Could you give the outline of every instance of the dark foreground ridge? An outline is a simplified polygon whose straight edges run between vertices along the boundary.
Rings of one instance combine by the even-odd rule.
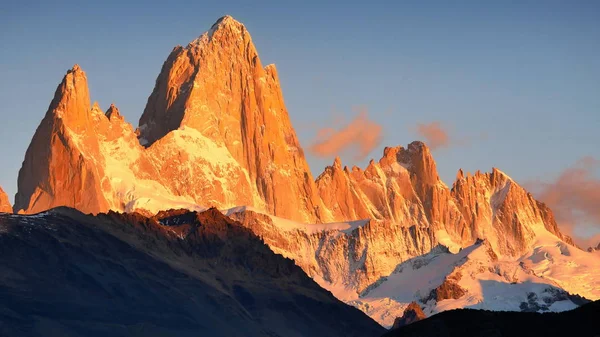
[[[0,214],[0,336],[379,336],[386,331],[362,312],[339,301],[332,294],[321,288],[290,260],[275,254],[255,235],[215,209],[200,213],[185,211],[163,212],[151,218],[135,214],[110,213],[90,216],[68,208],[58,208],[32,216]]]
[[[595,301],[584,305],[571,311],[555,313],[507,312],[498,312],[482,310],[461,309],[446,311],[423,320],[399,328],[386,333],[384,337],[414,337],[418,336],[437,337],[506,336],[521,336],[525,337],[540,336],[546,337],[555,336],[559,337],[572,336],[584,337],[591,336],[600,336],[600,301]]]

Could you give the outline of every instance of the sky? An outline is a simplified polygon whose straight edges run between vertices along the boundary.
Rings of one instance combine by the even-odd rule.
[[[12,197],[16,191],[17,174],[29,143],[67,69],[78,63],[87,74],[92,99],[106,109],[113,102],[135,127],[165,59],[175,45],[185,45],[208,29],[219,17],[228,14],[244,24],[250,32],[263,64],[276,63],[289,115],[305,150],[316,144],[320,129],[340,127],[364,119],[381,133],[369,148],[355,148],[341,152],[343,164],[365,166],[369,158],[380,159],[384,146],[406,145],[415,139],[434,144],[433,151],[442,180],[451,187],[458,169],[489,171],[496,166],[522,184],[551,184],[586,157],[600,160],[600,1],[373,1],[357,3],[310,1],[222,1],[166,2],[105,1],[96,3],[77,1],[17,1],[0,3],[0,117],[0,184]],[[305,151],[314,177],[333,162],[334,154]],[[590,172],[592,182],[600,177],[596,166]]]

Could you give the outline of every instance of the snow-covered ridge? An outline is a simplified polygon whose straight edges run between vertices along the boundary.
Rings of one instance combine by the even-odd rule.
[[[350,224],[333,224],[317,225],[303,224],[267,215],[275,227],[260,224],[263,220],[258,219],[245,222],[276,252],[293,259],[318,283],[340,299],[360,309],[385,326],[391,326],[395,318],[401,316],[407,305],[414,300],[420,304],[428,315],[446,310],[463,307],[493,310],[526,311],[560,311],[572,309],[580,304],[578,295],[592,300],[600,298],[600,252],[589,253],[564,243],[542,226],[536,228],[536,240],[532,243],[533,247],[521,256],[514,257],[498,255],[487,240],[482,240],[463,248],[443,231],[438,231],[433,234],[437,242],[444,243],[433,247],[424,254],[413,254],[397,260],[391,256],[387,259],[381,254],[388,254],[386,242],[390,242],[392,249],[403,250],[408,248],[403,241],[410,240],[406,234],[400,234],[397,238],[392,234],[400,228],[391,223],[385,224],[386,232],[376,225],[380,222],[366,221],[352,228]],[[382,266],[366,262],[365,256],[391,261],[401,261],[361,290],[354,282],[353,274],[369,273],[372,268]],[[246,207],[225,210],[224,214],[234,217],[238,214],[256,211]],[[363,254],[355,259],[343,260],[340,256]],[[362,247],[363,238],[369,247]]]
[[[346,292],[339,295],[346,297],[348,303],[355,305],[385,326],[392,326],[395,317],[399,317],[410,302],[417,301],[428,315],[447,310],[458,308],[467,308],[510,311],[561,311],[573,309],[580,304],[579,299],[575,294],[591,299],[600,299],[600,255],[595,255],[577,250],[572,259],[566,259],[561,250],[561,242],[555,242],[554,246],[540,246],[530,253],[518,259],[510,260],[498,260],[491,254],[487,243],[478,243],[455,254],[438,250],[409,260],[399,265],[391,275],[383,278],[366,291],[350,300]],[[440,301],[431,298],[432,292],[449,282],[465,292],[456,297],[451,296]],[[539,254],[545,255],[541,260]]]

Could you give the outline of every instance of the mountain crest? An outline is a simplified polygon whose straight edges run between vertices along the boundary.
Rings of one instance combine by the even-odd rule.
[[[334,160],[333,167],[341,169],[342,165],[342,164],[341,160],[339,156],[336,156]]]
[[[112,102],[109,108],[106,112],[105,114],[108,119],[111,120],[114,118],[122,120],[124,119],[122,115],[120,114],[119,110],[114,104]]]
[[[225,15],[217,20],[210,28],[209,33],[213,33],[222,30],[229,30],[234,32],[239,33],[246,31],[245,26],[241,23],[233,18],[233,17],[229,15]]]
[[[53,101],[51,103],[46,116],[48,118],[59,118],[64,120],[70,128],[77,132],[88,128],[90,123],[90,100],[86,74],[77,63],[69,70],[68,70],[61,83],[57,88]]]
[[[16,195],[14,208],[15,212],[35,213],[57,206],[68,206],[94,213],[107,209],[108,205],[104,199],[100,182],[104,174],[101,165],[85,153],[97,154],[99,150],[97,135],[97,121],[94,110],[91,108],[86,73],[76,64],[68,71],[58,86],[53,99],[43,119],[38,127],[28,148],[18,178],[18,191]]]
[[[229,16],[225,16],[217,21],[209,31],[183,48],[175,48],[163,66],[139,123],[140,139],[145,146],[150,146],[171,132],[183,128],[192,130],[225,151],[225,155],[240,166],[247,175],[250,187],[270,213],[297,220],[312,222],[321,221],[321,206],[315,190],[314,182],[303,152],[291,123],[283,99],[275,66],[263,67],[249,34],[243,25]],[[291,190],[285,191],[274,186],[285,183]],[[290,193],[301,196],[296,200],[289,200]]]
[[[315,184],[287,112],[274,65],[263,68],[249,34],[242,24],[229,17],[223,17],[206,33],[186,47],[175,47],[163,65],[140,121],[139,129],[135,132],[113,104],[104,114],[97,104],[91,107],[86,75],[77,64],[69,70],[58,87],[55,97],[30,146],[19,177],[19,189],[15,207],[26,212],[61,205],[73,207],[92,213],[114,209],[121,211],[140,210],[140,206],[153,211],[168,204],[188,207],[192,205],[228,207],[247,205],[281,217],[311,223],[331,219],[316,192]]]

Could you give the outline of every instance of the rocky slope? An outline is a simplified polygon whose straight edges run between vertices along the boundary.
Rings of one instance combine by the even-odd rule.
[[[495,168],[489,173],[464,174],[460,171],[451,190],[442,182],[438,175],[435,162],[427,146],[421,142],[413,142],[406,147],[385,148],[382,158],[377,162],[372,160],[366,169],[342,167],[339,158],[320,175],[316,181],[318,191],[325,204],[331,211],[336,220],[378,219],[385,220],[408,227],[413,226],[430,228],[439,240],[449,239],[453,243],[463,247],[473,244],[479,238],[488,238],[494,250],[499,254],[507,256],[517,256],[530,249],[536,235],[535,227],[539,225],[572,245],[571,239],[560,233],[550,210],[543,204],[535,200],[531,195],[504,173]]]
[[[12,213],[12,207],[11,205],[8,197],[2,188],[1,186],[0,188],[0,213],[4,212],[7,213]]]
[[[578,305],[570,299],[567,292],[593,299],[600,299],[600,255],[588,253],[566,243],[543,227],[536,227],[535,241],[531,242],[531,249],[518,257],[502,256],[496,253],[491,241],[479,240],[469,246],[451,251],[448,247],[439,244],[435,234],[427,227],[407,227],[392,222],[376,220],[307,225],[257,213],[247,209],[234,209],[226,212],[257,234],[276,252],[291,258],[322,286],[339,298],[359,308],[385,326],[392,326],[395,318],[401,316],[408,304],[415,301],[423,304],[426,315],[454,308],[469,307],[496,310],[523,310],[522,303],[528,303],[528,296],[535,293],[538,310],[568,310]]]
[[[600,300],[573,310],[561,313],[534,313],[496,312],[466,309],[448,311],[404,327],[390,331],[383,336],[388,337],[399,337],[420,336],[443,337],[496,336],[521,336],[525,337],[534,336],[572,336],[593,337],[598,336],[597,316],[600,311]]]
[[[0,263],[3,271],[0,277],[0,335],[29,336],[105,336],[109,335],[148,336],[308,336],[379,336],[385,330],[357,309],[343,304],[309,278],[291,261],[274,254],[251,232],[213,209],[200,213],[185,211],[162,212],[155,217],[147,218],[140,215],[111,213],[88,217],[72,209],[61,208],[31,216],[1,214],[0,219]]]
[[[440,181],[432,155],[423,143],[415,142],[406,147],[386,148],[383,157],[377,162],[371,161],[367,169],[342,167],[339,158],[317,178],[317,186],[324,203],[329,206],[335,217],[366,218],[361,220],[308,225],[258,213],[244,208],[232,209],[228,213],[263,238],[274,251],[292,259],[324,287],[330,290],[338,297],[357,306],[386,326],[392,325],[393,319],[401,315],[408,302],[426,299],[450,272],[434,272],[426,276],[428,289],[418,289],[422,294],[411,293],[406,296],[387,291],[373,297],[366,295],[399,270],[399,266],[411,259],[432,252],[432,248],[442,245],[449,253],[475,246],[480,238],[485,238],[485,245],[495,258],[492,262],[477,256],[481,266],[498,264],[498,260],[507,261],[504,267],[512,272],[523,269],[525,273],[542,272],[533,282],[560,288],[595,299],[600,297],[600,293],[579,284],[598,284],[600,274],[594,271],[596,258],[585,253],[574,246],[569,238],[560,233],[550,210],[543,204],[538,202],[512,179],[498,169],[493,169],[491,173],[459,174],[451,190]],[[454,292],[455,305],[473,305],[484,298],[477,283],[488,279],[492,274],[479,273],[477,267],[473,273],[470,293],[449,283],[439,289],[440,294]],[[561,269],[570,263],[582,267],[581,276],[587,277],[582,283],[574,282],[572,269]],[[539,259],[539,252],[553,246],[559,247],[560,256]],[[520,298],[505,308],[518,311],[522,299],[527,297],[528,290],[519,287]],[[534,255],[536,268],[518,267]],[[445,310],[451,306],[437,306],[439,296],[435,295],[431,310]],[[490,301],[484,308],[497,308],[500,303]],[[457,301],[467,295],[472,301],[468,303]],[[510,284],[513,280],[505,277],[498,282]],[[544,271],[537,265],[549,267]],[[548,254],[556,255],[553,249]]]
[[[67,205],[88,212],[97,212],[108,209],[109,205],[103,195],[101,181],[104,175],[103,168],[84,153],[84,146],[94,153],[99,152],[99,145],[94,122],[98,119],[97,111],[91,109],[86,75],[76,64],[65,76],[55,93],[54,97],[27,150],[23,164],[19,172],[18,189],[15,199],[15,211],[24,210],[31,213],[40,212],[56,206]]]
[[[400,316],[409,302],[415,301],[420,304],[427,316],[442,311],[465,307],[490,310],[521,311],[561,311],[571,309],[585,302],[578,294],[591,299],[600,299],[600,256],[587,253],[565,244],[549,236],[536,242],[536,248],[531,252],[516,259],[500,259],[493,251],[488,241],[481,241],[454,254],[442,246],[437,247],[429,253],[408,260],[398,265],[394,272],[380,279],[360,294],[351,302],[386,326],[391,326],[395,317]]]
[[[270,246],[273,251],[293,259],[310,276],[319,281],[321,285],[329,285],[347,290],[355,295],[376,281],[382,276],[390,274],[398,264],[412,257],[421,255],[430,251],[436,241],[435,236],[429,228],[422,228],[415,226],[407,227],[388,221],[369,220],[346,223],[332,223],[321,225],[303,225],[299,223],[289,226],[290,222],[248,210],[227,213],[258,235]],[[341,293],[336,292],[336,297],[345,298]]]
[[[257,195],[256,201],[243,199],[232,201],[238,205],[259,206],[261,201],[269,213],[291,219],[312,222],[319,218],[319,200],[316,195],[313,179],[285,107],[276,68],[273,64],[263,67],[249,33],[243,25],[229,16],[225,16],[217,21],[208,32],[184,47],[178,46],[171,52],[159,75],[153,92],[140,119],[140,136],[143,144],[154,144],[173,130],[185,127],[195,130],[218,146],[225,148],[228,155],[245,174],[244,187],[250,189],[246,195]],[[220,177],[230,179],[231,175],[226,171]],[[232,190],[241,198],[244,193],[239,193],[237,187]],[[289,195],[298,196],[292,199]]]

